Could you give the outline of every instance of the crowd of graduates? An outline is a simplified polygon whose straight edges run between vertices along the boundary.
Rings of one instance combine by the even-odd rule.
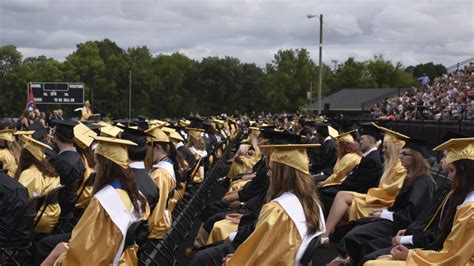
[[[413,138],[374,123],[353,124],[347,121],[287,114],[271,117],[226,116],[204,117],[194,116],[159,120],[143,118],[102,121],[83,110],[81,121],[60,118],[52,119],[46,126],[38,121],[24,128],[19,125],[6,123],[0,124],[0,263],[16,256],[15,250],[27,251],[30,256],[23,258],[22,265],[133,265],[145,263],[142,258],[160,254],[152,252],[173,225],[173,212],[189,188],[203,183],[213,162],[219,159],[230,140],[239,141],[228,161],[229,171],[217,181],[227,190],[222,199],[206,203],[200,215],[201,224],[192,244],[184,254],[192,258],[191,265],[297,265],[317,247],[324,249],[332,246],[340,253],[329,265],[430,265],[466,265],[474,263],[474,213],[474,139],[451,132],[434,150],[427,141]],[[145,223],[144,231],[137,232],[135,245],[127,245],[128,231],[138,221]],[[435,152],[443,152],[440,174],[434,175],[430,157]]]

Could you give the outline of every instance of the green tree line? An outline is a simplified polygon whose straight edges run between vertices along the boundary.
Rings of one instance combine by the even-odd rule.
[[[78,44],[76,50],[66,57],[62,62],[43,56],[24,58],[15,46],[7,45],[0,47],[0,116],[18,116],[25,106],[27,83],[31,81],[58,82],[82,82],[86,85],[84,98],[94,100],[94,112],[110,113],[117,117],[126,117],[128,113],[129,72],[132,71],[132,116],[143,115],[155,117],[166,117],[186,115],[194,111],[202,115],[239,112],[273,112],[301,110],[308,103],[307,94],[311,83],[315,93],[318,82],[318,66],[310,57],[309,52],[305,49],[279,50],[271,61],[262,68],[253,63],[245,63],[234,57],[207,57],[199,61],[191,59],[180,53],[153,55],[146,46],[123,49],[111,40],[106,39]],[[334,66],[323,65],[323,74],[322,91],[323,97],[344,88],[381,88],[394,87],[398,88],[414,86],[418,84],[414,75],[421,71],[432,73],[431,69],[425,69],[425,64],[405,69],[400,62],[393,63],[379,55],[369,60],[360,61],[350,58],[339,64],[335,62]],[[441,70],[434,68],[440,65],[429,64],[433,71],[447,71],[443,66]],[[312,98],[318,97],[314,92]]]

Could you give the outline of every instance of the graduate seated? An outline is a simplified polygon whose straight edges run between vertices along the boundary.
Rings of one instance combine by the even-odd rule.
[[[326,179],[317,183],[317,187],[324,187],[334,185],[339,185],[345,180],[347,176],[360,162],[362,157],[362,153],[360,152],[359,145],[354,139],[351,134],[354,130],[343,133],[336,137],[337,147],[336,145],[337,160],[335,164],[331,175]]]
[[[62,184],[60,184],[60,179],[54,168],[46,161],[44,153],[45,149],[51,149],[51,147],[30,137],[25,136],[24,139],[25,143],[21,152],[18,169],[14,178],[27,188],[29,197],[44,195]],[[55,204],[46,206],[46,208],[35,229],[36,232],[41,233],[47,233],[51,232],[58,221],[61,211],[60,205],[57,203]]]
[[[305,148],[312,146],[309,144],[292,144],[288,145],[269,145],[260,147],[272,149],[270,159],[268,175],[271,180],[268,196],[268,203],[262,207],[255,229],[245,241],[231,254],[227,255],[224,265],[294,265],[298,263],[308,244],[314,238],[321,234],[325,230],[323,213],[316,195],[314,191],[315,185],[309,171],[309,163]]]
[[[20,150],[14,139],[13,130],[9,129],[4,129],[0,128],[0,162],[2,162],[3,166],[7,171],[7,173],[10,177],[14,177],[16,173]]]
[[[367,193],[368,189],[378,186],[380,178],[383,172],[383,166],[377,148],[377,143],[381,138],[380,130],[374,124],[369,124],[361,126],[360,148],[363,153],[363,156],[360,162],[346,178],[341,184],[322,187],[317,190],[322,204],[324,206],[323,210],[326,216],[327,216],[332,205],[334,199],[339,191],[352,191],[360,193]]]
[[[200,166],[198,171],[196,175],[194,176],[192,181],[199,184],[202,183],[205,177],[204,160],[208,155],[206,150],[206,146],[204,140],[201,135],[204,130],[197,128],[185,128],[188,132],[188,142],[186,145],[194,156],[196,161],[201,160]]]
[[[313,154],[314,156],[311,160],[311,174],[312,172],[317,183],[318,182],[323,181],[332,174],[334,166],[337,160],[336,147],[336,141],[334,140],[338,135],[338,131],[331,127],[329,123],[316,123],[317,127],[317,131],[320,141],[321,145]]]
[[[361,246],[363,246],[371,240],[381,238],[394,236],[399,230],[404,229],[411,223],[419,218],[427,202],[431,201],[434,195],[435,187],[435,183],[431,175],[431,169],[425,157],[427,156],[426,141],[415,139],[408,139],[400,154],[402,165],[406,168],[407,173],[402,186],[392,206],[387,209],[375,210],[369,213],[368,218],[364,218],[353,222],[354,228],[345,235],[337,246],[338,251],[343,255],[332,262],[338,262],[352,260],[353,264],[357,265],[361,259]]]
[[[0,160],[0,247],[19,246],[26,245],[31,238],[33,227],[33,220],[27,221],[23,219],[24,209],[29,199],[28,190],[20,183],[15,179],[7,175],[7,169],[3,169],[3,165]]]
[[[135,250],[128,249],[123,253],[126,233],[132,223],[142,218],[146,208],[146,201],[140,193],[128,165],[127,145],[137,145],[130,141],[104,137],[95,137],[99,143],[95,151],[97,163],[96,181],[94,185],[93,197],[78,223],[73,230],[69,241],[58,244],[41,265],[115,265],[119,264],[137,265],[136,257],[131,254]]]
[[[406,173],[406,169],[402,164],[400,158],[400,151],[405,144],[405,140],[409,137],[382,127],[378,127],[385,133],[382,149],[384,156],[384,172],[380,180],[379,186],[375,188],[370,188],[366,194],[346,191],[342,191],[338,192],[332,205],[327,219],[326,226],[327,231],[323,236],[321,245],[326,246],[329,241],[328,237],[337,225],[345,220],[356,220],[367,216],[372,211],[390,207],[393,203],[403,183]]]
[[[474,183],[472,177],[474,170],[474,138],[450,139],[433,150],[447,152],[445,160],[448,170],[448,175],[452,180],[452,189],[437,208],[433,216],[427,220],[427,224],[422,230],[412,231],[401,231],[392,239],[393,248],[385,249],[387,255],[376,260],[368,261],[363,265],[471,265],[474,260],[474,253],[472,248],[474,244],[474,228],[472,222],[474,218]],[[362,263],[371,257],[362,259]]]

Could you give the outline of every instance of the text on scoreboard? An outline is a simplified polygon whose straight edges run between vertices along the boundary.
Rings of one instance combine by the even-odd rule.
[[[29,86],[32,90],[33,95],[35,104],[82,104],[84,100],[84,87],[85,87],[83,83],[64,83],[42,82],[30,82]]]

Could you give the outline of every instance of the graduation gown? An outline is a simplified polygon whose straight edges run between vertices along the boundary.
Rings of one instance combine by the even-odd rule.
[[[191,147],[190,150],[197,160],[198,160],[201,158],[202,158],[199,168],[195,175],[194,174],[192,182],[200,184],[201,183],[202,183],[205,177],[204,164],[203,160],[208,155],[206,151],[200,150],[195,149],[197,148]]]
[[[155,239],[161,239],[165,234],[171,226],[171,214],[168,209],[168,198],[170,197],[170,193],[175,189],[176,183],[174,176],[174,170],[171,174],[171,170],[159,167],[155,165],[153,169],[150,174],[151,178],[158,189],[159,195],[159,200],[151,214],[148,220],[149,224],[149,231],[148,238]]]
[[[60,180],[58,176],[52,177],[46,176],[41,173],[35,165],[31,165],[28,169],[24,170],[20,175],[18,181],[27,188],[30,197],[37,195],[42,195],[46,194],[53,189],[61,185]],[[45,211],[42,216],[35,229],[36,232],[44,233],[48,233],[53,229],[57,222],[61,213],[61,209],[59,204],[53,204],[46,207]]]
[[[322,145],[318,148],[316,150],[314,155],[315,157],[311,166],[311,172],[315,174],[322,172],[327,175],[331,175],[333,171],[334,166],[337,160],[336,147],[336,141],[333,139],[329,139],[324,141]]]
[[[7,169],[7,173],[10,177],[14,177],[16,173],[17,168],[17,164],[15,160],[15,158],[8,149],[2,148],[0,148],[0,161],[4,162],[3,163],[3,167],[6,171]]]
[[[76,203],[76,208],[85,208],[89,203],[92,196],[93,186],[86,186],[87,181],[88,181],[92,174],[96,172],[94,168],[90,167],[85,157],[81,155],[82,160],[84,165],[84,170],[83,179],[81,185],[78,187],[77,192],[79,198],[78,199]],[[86,187],[84,188],[85,185]]]
[[[20,183],[6,174],[4,170],[0,170],[0,246],[19,246],[25,244],[29,240],[33,230],[33,220],[27,221],[23,220],[23,214],[24,208],[28,201],[29,197],[27,189]]]
[[[390,207],[393,203],[403,183],[406,173],[406,169],[402,165],[399,159],[397,163],[393,168],[387,170],[384,180],[382,180],[377,188],[370,188],[366,194],[351,192],[353,199],[351,205],[349,216],[349,220],[356,220],[368,216],[368,213],[372,210],[386,208]]]
[[[454,222],[450,233],[444,242],[442,250],[438,251],[417,249],[410,249],[406,261],[380,260],[375,260],[369,261],[364,264],[369,266],[376,265],[444,265],[448,266],[453,265],[474,265],[474,253],[473,249],[474,243],[474,216],[474,195],[471,191],[471,199],[467,198],[465,202],[459,207],[455,215]]]
[[[231,233],[237,231],[238,227],[238,224],[232,222],[226,219],[224,219],[217,222],[215,222],[213,227],[210,233],[209,234],[206,245],[207,245],[226,239],[230,234]]]
[[[342,183],[346,178],[347,174],[351,172],[361,161],[362,157],[355,153],[346,153],[342,158],[338,159],[334,166],[332,174],[323,182],[321,187],[324,187],[334,185],[338,185]]]
[[[62,243],[67,248],[67,252],[60,256],[57,261],[64,265],[111,265],[119,249],[124,236],[117,225],[113,221],[107,211],[101,204],[97,197],[93,197],[76,226],[74,228],[69,243]],[[117,188],[115,190],[120,198],[127,211],[132,211],[132,204],[128,195],[124,190]],[[124,265],[134,265],[134,263],[129,261]]]
[[[77,187],[74,187],[75,182],[79,179],[79,183],[83,177],[84,165],[80,156],[76,151],[67,150],[50,158],[49,160],[50,164],[54,167],[60,178],[61,184],[65,186],[65,189],[62,190],[59,195],[59,203],[64,215],[72,211],[73,211],[77,198]]]
[[[428,175],[421,175],[408,182],[405,179],[405,183],[398,194],[394,203],[388,210],[392,213],[392,219],[382,219],[384,214],[382,214],[382,218],[357,226],[346,234],[337,247],[342,254],[346,253],[350,255],[355,265],[362,259],[365,255],[360,247],[373,240],[381,238],[392,237],[400,230],[406,228],[421,215],[426,206],[426,202],[431,202],[434,192],[435,184]]]

